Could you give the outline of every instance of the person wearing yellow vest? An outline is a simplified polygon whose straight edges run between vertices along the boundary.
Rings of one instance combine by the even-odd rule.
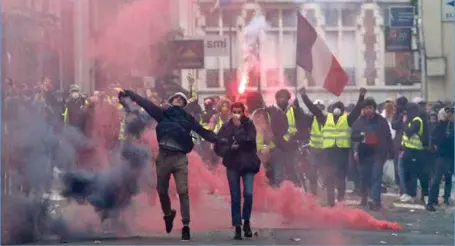
[[[404,127],[404,132],[402,140],[402,145],[403,151],[401,155],[403,164],[404,174],[405,193],[399,200],[403,202],[411,202],[415,201],[417,194],[417,179],[419,179],[422,193],[421,196],[422,199],[428,195],[429,178],[425,173],[425,149],[422,141],[425,128],[424,120],[421,116],[418,104],[412,103],[408,103],[407,108],[407,114],[403,117]]]
[[[221,129],[222,125],[230,119],[230,109],[231,103],[229,100],[222,98],[218,103],[216,107],[218,113],[215,114],[211,117],[209,125],[209,129],[216,133]]]
[[[209,165],[209,168],[211,168],[215,166],[215,165],[219,160],[218,155],[217,157],[211,148],[211,144],[208,142],[203,140],[203,139],[199,139],[201,140],[199,145],[195,149],[201,157],[205,163]],[[216,111],[214,107],[214,99],[211,97],[207,97],[205,98],[204,99],[204,110],[201,115],[200,120],[200,124],[206,129],[210,129],[210,121],[212,117],[216,114]]]
[[[345,115],[345,109],[344,104],[340,101],[333,103],[327,116],[316,106],[310,100],[306,92],[306,88],[302,87],[299,91],[305,104],[313,115],[316,117],[319,122],[324,122],[322,130],[322,136],[323,138],[322,147],[326,153],[327,158],[322,162],[325,166],[324,170],[325,180],[325,184],[327,192],[327,206],[335,206],[335,186],[337,190],[337,200],[342,201],[344,200],[346,189],[346,179],[349,160],[349,156],[351,148],[351,139],[350,128],[355,121],[360,115],[366,92],[366,89],[360,88],[359,98],[355,107],[351,113]]]
[[[275,97],[276,103],[277,104],[266,108],[267,115],[272,133],[273,137],[273,142],[275,147],[271,150],[269,163],[267,163],[267,171],[270,175],[269,179],[272,186],[278,187],[284,179],[291,181],[298,186],[303,186],[304,182],[300,177],[299,172],[303,175],[303,171],[297,169],[297,153],[299,132],[298,128],[300,121],[302,110],[294,105],[290,105],[291,94],[288,90],[283,89],[276,92]]]
[[[363,115],[356,120],[352,126],[352,131],[351,135],[354,155],[354,159],[359,163],[358,167],[360,172],[360,182],[361,206],[367,206],[372,210],[377,210],[381,209],[381,190],[383,171],[383,166],[387,159],[393,159],[394,151],[390,128],[386,119],[376,112],[377,104],[373,98],[366,98],[363,105]],[[368,202],[368,194],[372,200]]]
[[[325,152],[322,145],[323,143],[322,128],[325,122],[319,122],[317,118],[313,114],[311,117],[311,122],[309,126],[310,134],[310,144],[311,158],[311,162],[309,166],[309,171],[308,176],[310,183],[310,191],[313,195],[317,196],[318,188],[318,181],[319,175],[322,171],[321,164],[320,164],[325,158]],[[313,102],[310,106],[306,105],[307,107],[316,106],[323,113],[325,109],[325,105],[323,101],[318,99]],[[310,103],[312,102],[305,101],[303,103]]]
[[[70,125],[78,129],[83,132],[85,131],[86,120],[86,116],[85,107],[88,103],[85,97],[81,92],[79,85],[71,85],[69,92],[69,97],[65,105],[63,115],[65,125]]]

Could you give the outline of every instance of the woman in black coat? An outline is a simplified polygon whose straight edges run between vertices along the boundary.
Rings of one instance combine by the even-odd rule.
[[[231,210],[232,224],[235,228],[235,240],[242,240],[241,230],[242,232],[242,218],[243,220],[243,229],[245,237],[252,237],[252,233],[250,225],[250,221],[253,199],[253,187],[254,177],[260,168],[260,161],[257,155],[256,138],[256,130],[254,124],[249,118],[245,116],[245,107],[243,103],[237,102],[231,105],[232,118],[224,124],[218,133],[218,137],[227,141],[221,141],[215,145],[215,151],[219,156],[223,158],[223,164],[227,169],[227,176],[230,190],[231,200]],[[243,193],[244,197],[243,211],[241,211],[241,180],[243,180],[243,185],[244,189]]]

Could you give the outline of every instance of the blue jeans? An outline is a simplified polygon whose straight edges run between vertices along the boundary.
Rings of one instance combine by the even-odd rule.
[[[231,200],[231,208],[232,226],[242,226],[242,213],[243,215],[243,220],[250,220],[252,210],[253,198],[253,188],[254,174],[250,173],[242,175],[238,172],[234,170],[227,169],[227,175],[230,192]],[[243,193],[244,201],[243,208],[243,212],[241,212],[241,186],[240,182],[241,178],[243,181],[243,186],[244,188]]]
[[[365,157],[359,156],[359,167],[361,179],[361,186],[360,190],[361,190],[362,199],[367,199],[368,193],[375,204],[381,204],[381,187],[382,181],[384,160],[379,158],[375,158],[375,156],[369,156]]]

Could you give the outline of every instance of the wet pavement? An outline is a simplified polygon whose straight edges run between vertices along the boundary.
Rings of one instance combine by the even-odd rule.
[[[114,244],[119,245],[148,244],[247,244],[252,244],[307,245],[377,245],[383,244],[392,245],[403,245],[407,244],[418,245],[454,245],[454,222],[453,207],[440,206],[437,212],[427,212],[421,204],[404,204],[397,202],[398,194],[384,194],[384,210],[377,212],[370,212],[375,218],[399,222],[404,230],[398,231],[347,230],[313,229],[294,229],[274,228],[273,226],[261,227],[261,219],[253,220],[253,225],[256,229],[256,235],[251,239],[246,239],[239,241],[232,240],[233,233],[231,229],[213,230],[196,230],[192,232],[192,240],[188,242],[180,242],[180,226],[176,225],[175,229],[171,234],[161,233],[145,233],[131,237],[114,237],[107,235],[66,242],[68,244]],[[351,197],[346,202],[350,206],[357,207],[358,199]],[[262,214],[255,217],[268,216]],[[44,242],[47,244],[56,242]]]

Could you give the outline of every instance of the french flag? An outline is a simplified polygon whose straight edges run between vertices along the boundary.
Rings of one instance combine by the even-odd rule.
[[[336,58],[321,37],[319,37],[316,31],[306,18],[304,18],[299,12],[298,14],[297,39],[296,64],[307,72],[311,74],[313,79],[317,85],[322,85],[328,91],[337,96],[341,94],[348,81],[348,76]]]

